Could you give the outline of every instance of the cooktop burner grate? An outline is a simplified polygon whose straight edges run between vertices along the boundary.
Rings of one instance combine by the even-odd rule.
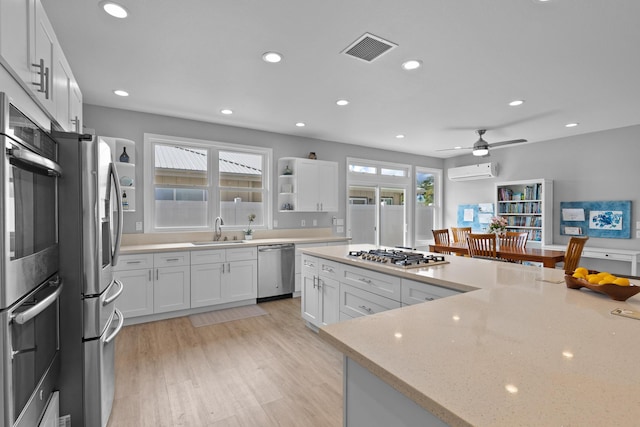
[[[417,267],[447,263],[443,255],[425,255],[420,253],[410,252],[400,250],[386,249],[375,249],[367,251],[350,251],[348,256],[356,257],[364,260],[386,264],[390,264],[403,267]]]

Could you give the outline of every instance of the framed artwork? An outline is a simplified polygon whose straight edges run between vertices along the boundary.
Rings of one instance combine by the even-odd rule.
[[[586,202],[561,202],[561,208],[562,216],[560,224],[560,230],[562,235],[585,235],[590,237],[607,238],[631,238],[631,201],[590,201]]]

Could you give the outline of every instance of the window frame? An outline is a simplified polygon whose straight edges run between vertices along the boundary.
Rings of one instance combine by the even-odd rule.
[[[252,225],[252,229],[270,229],[272,224],[271,170],[273,154],[273,150],[269,148],[223,142],[145,133],[144,138],[144,156],[143,169],[144,183],[143,187],[144,203],[144,233],[207,231],[213,231],[214,219],[220,215],[221,206],[220,199],[221,188],[219,184],[219,151],[229,151],[263,156],[262,182],[262,188],[246,189],[250,191],[263,193],[263,211],[264,225]],[[154,148],[156,144],[173,145],[207,150],[207,178],[208,182],[206,189],[208,196],[208,209],[207,224],[199,227],[165,227],[159,228],[155,226],[155,192],[156,186],[154,181],[155,165],[155,152]],[[221,227],[226,231],[238,231],[246,229],[247,225],[238,224]]]

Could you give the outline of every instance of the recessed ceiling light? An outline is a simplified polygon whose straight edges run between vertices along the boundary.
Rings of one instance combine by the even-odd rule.
[[[123,90],[114,90],[113,93],[118,96],[125,97],[129,96],[129,93]]]
[[[576,122],[574,123],[569,123],[565,125],[565,127],[570,128],[575,127],[579,125],[580,124]]]
[[[402,139],[405,138],[405,135],[401,134],[400,134],[396,135],[397,140],[398,139]]]
[[[116,18],[126,18],[128,15],[128,11],[124,7],[119,4],[115,3],[111,1],[104,1],[100,3],[100,4],[104,11],[110,15]]]
[[[305,123],[301,122],[297,122],[295,125],[295,126],[300,127],[305,127],[306,125]]]
[[[408,60],[402,64],[402,68],[405,70],[414,70],[421,67],[422,63],[422,61],[418,60]]]
[[[509,106],[519,106],[523,104],[524,102],[524,100],[514,100],[509,103]]]
[[[267,52],[262,55],[263,60],[266,62],[273,63],[277,63],[281,61],[282,59],[282,55],[276,52]]]
[[[340,106],[345,106],[349,104],[349,101],[345,99],[341,99],[336,101],[336,104]]]
[[[221,113],[225,115],[229,115],[233,114],[233,111],[230,109],[224,109],[220,110]]]
[[[462,146],[455,146],[454,148],[455,150],[459,150],[462,149]]]

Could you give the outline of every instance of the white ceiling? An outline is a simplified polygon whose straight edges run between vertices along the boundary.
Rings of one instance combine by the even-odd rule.
[[[477,138],[474,129],[487,128],[487,142],[524,138],[535,142],[640,123],[640,0],[454,0],[320,0],[120,0],[131,14],[125,20],[109,17],[98,6],[98,0],[42,0],[88,104],[127,109],[438,157],[461,155],[461,151],[435,151],[460,145],[470,147]],[[344,55],[339,52],[367,31],[399,45],[370,64]],[[266,50],[283,53],[284,61],[268,65],[260,59]],[[413,58],[424,61],[421,70],[403,71],[400,63]],[[113,95],[113,89],[125,89],[131,94],[127,99]],[[514,98],[527,100],[520,108],[507,106]],[[351,103],[339,108],[334,102],[343,97]],[[225,107],[236,113],[226,117],[219,112]],[[579,127],[567,129],[564,124],[579,121]],[[300,121],[308,125],[302,129],[294,126]],[[394,137],[399,133],[407,136],[401,141]]]

